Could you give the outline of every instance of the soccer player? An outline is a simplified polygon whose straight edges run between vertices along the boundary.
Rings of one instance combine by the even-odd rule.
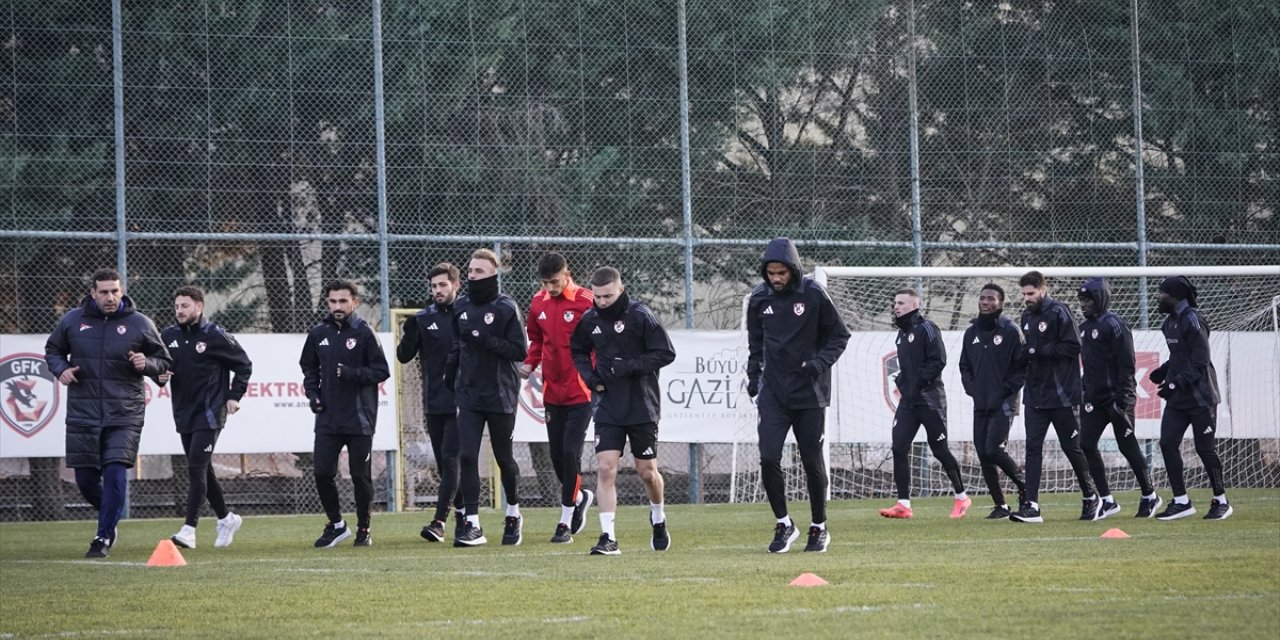
[[[204,318],[204,292],[196,286],[181,286],[174,293],[174,310],[176,323],[163,330],[161,336],[173,359],[172,368],[156,377],[161,386],[171,383],[173,417],[187,461],[189,482],[184,525],[171,539],[179,547],[196,548],[196,532],[200,508],[206,498],[217,517],[215,547],[228,547],[242,524],[242,517],[229,511],[211,462],[216,444],[227,417],[238,412],[240,400],[246,394],[253,364],[240,344],[220,326]]]
[[[806,475],[812,519],[805,551],[825,552],[830,542],[825,507],[828,479],[823,453],[825,409],[830,404],[831,368],[845,350],[850,334],[823,286],[802,275],[798,252],[789,238],[777,238],[768,244],[761,259],[762,284],[754,288],[748,301],[747,320],[749,354],[747,369],[749,397],[757,398],[759,442],[763,482],[776,522],[773,539],[767,549],[772,553],[785,553],[800,535],[788,513],[785,485],[781,462],[784,443],[788,430],[793,430]]]
[[[561,484],[561,518],[551,539],[551,543],[566,544],[573,541],[572,535],[582,531],[594,493],[581,487],[581,459],[584,440],[591,417],[591,393],[575,367],[570,350],[570,339],[583,314],[594,306],[592,292],[575,284],[565,259],[561,254],[552,252],[542,256],[537,270],[543,288],[533,296],[527,319],[528,353],[518,372],[525,379],[540,365],[542,369],[543,397],[550,455],[555,473]]]
[[[447,383],[453,386],[458,409],[459,459],[466,516],[462,535],[455,537],[454,546],[475,546],[487,543],[478,515],[480,493],[479,454],[484,430],[487,424],[493,454],[500,472],[507,503],[502,545],[519,545],[522,540],[522,519],[519,507],[518,480],[519,468],[511,451],[519,391],[518,364],[527,357],[527,349],[519,311],[511,298],[499,292],[498,271],[500,263],[496,254],[487,248],[473,251],[468,267],[468,294],[457,298],[453,312],[455,339],[446,368]]]
[[[1233,509],[1226,498],[1222,464],[1216,450],[1215,439],[1217,405],[1220,401],[1216,370],[1212,362],[1209,342],[1210,326],[1198,308],[1196,288],[1184,276],[1172,276],[1161,282],[1157,299],[1159,311],[1169,314],[1161,328],[1170,352],[1169,360],[1150,374],[1149,379],[1159,386],[1158,394],[1166,402],[1161,424],[1160,446],[1173,493],[1173,500],[1156,518],[1162,522],[1193,516],[1196,512],[1187,495],[1180,447],[1187,427],[1191,426],[1195,448],[1208,476],[1214,496],[1205,520],[1223,520],[1232,515]]]
[[[433,520],[421,529],[420,536],[431,542],[444,541],[444,529],[451,501],[456,506],[455,539],[462,533],[464,519],[462,495],[459,487],[457,412],[453,391],[445,383],[446,362],[454,340],[452,310],[460,285],[460,270],[450,263],[444,262],[433,267],[427,274],[433,303],[405,321],[396,353],[398,361],[405,365],[417,357],[420,369],[422,399],[427,432],[433,454],[437,462],[440,479],[437,504]]]
[[[1065,305],[1049,296],[1044,275],[1037,271],[1030,271],[1021,277],[1019,283],[1026,308],[1020,319],[1025,340],[1024,354],[1027,364],[1024,399],[1026,410],[1026,496],[1018,510],[1009,516],[1015,522],[1043,523],[1038,501],[1042,469],[1043,445],[1050,423],[1055,428],[1061,447],[1072,467],[1083,494],[1083,505],[1080,520],[1091,521],[1098,517],[1100,506],[1079,441],[1078,407],[1082,398],[1079,361],[1080,343],[1073,317]]]
[[[643,482],[650,502],[651,548],[657,551],[669,550],[671,541],[664,510],[664,481],[657,466],[656,453],[661,394],[658,370],[674,361],[675,353],[667,333],[647,306],[628,298],[619,272],[614,267],[600,267],[590,280],[595,307],[584,314],[572,337],[571,352],[577,371],[594,391],[597,402],[594,410],[599,514],[602,532],[598,542],[590,551],[590,555],[620,555],[615,531],[617,469],[624,447],[629,439],[637,473]]]
[[[979,314],[965,331],[959,367],[965,392],[974,400],[974,442],[985,482],[995,505],[986,520],[1005,520],[1012,513],[1007,505],[997,471],[1002,471],[1016,486],[1020,494],[1025,493],[1025,480],[1017,464],[1005,449],[1013,417],[1018,414],[1019,396],[1026,374],[1025,363],[1022,359],[1023,336],[1017,324],[1002,315],[1005,299],[1004,289],[995,283],[988,283],[979,291]]]
[[[347,448],[350,473],[353,481],[357,515],[355,546],[370,546],[371,505],[373,496],[371,463],[372,443],[376,427],[380,384],[390,377],[388,362],[373,329],[354,312],[359,303],[357,284],[346,280],[333,280],[325,284],[323,292],[329,313],[323,322],[313,327],[307,335],[300,359],[305,393],[315,417],[314,473],[318,494],[329,521],[322,534],[313,545],[318,548],[331,548],[352,535],[342,516],[336,480],[339,455],[343,447]]]
[[[124,291],[118,271],[103,268],[93,274],[91,288],[79,307],[67,312],[46,341],[45,359],[51,373],[68,389],[65,442],[65,465],[73,469],[80,494],[99,512],[97,531],[85,556],[89,558],[108,558],[127,495],[127,470],[134,465],[145,418],[145,376],[158,376],[169,369],[172,360],[152,320],[139,312]]]
[[[926,431],[928,444],[934,456],[941,464],[955,491],[955,501],[949,517],[956,519],[964,517],[972,503],[965,490],[957,461],[949,450],[947,439],[946,410],[946,394],[941,375],[946,363],[946,354],[940,331],[936,325],[921,314],[919,295],[913,288],[903,288],[895,292],[892,308],[898,333],[896,340],[899,372],[894,380],[901,395],[895,414],[892,430],[892,450],[894,465],[894,478],[899,502],[892,507],[878,511],[882,517],[908,519],[913,517],[910,499],[910,483],[911,467],[909,458],[913,440],[922,424]]]
[[[1136,517],[1151,518],[1162,501],[1155,492],[1135,429],[1136,383],[1136,360],[1131,330],[1118,316],[1109,310],[1110,290],[1105,278],[1086,278],[1078,293],[1079,306],[1086,320],[1080,325],[1081,357],[1083,365],[1083,411],[1081,415],[1081,445],[1102,502],[1098,518],[1102,519],[1120,513],[1121,507],[1110,493],[1105,464],[1098,446],[1100,438],[1108,424],[1112,425],[1118,448],[1131,466],[1142,492]]]

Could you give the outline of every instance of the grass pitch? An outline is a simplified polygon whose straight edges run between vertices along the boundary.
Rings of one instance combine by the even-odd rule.
[[[1037,637],[1187,637],[1280,638],[1280,489],[1231,492],[1236,514],[1224,522],[1135,520],[1136,494],[1119,495],[1125,512],[1104,522],[1078,523],[1079,499],[1069,494],[1048,495],[1042,505],[1047,521],[1040,525],[984,521],[990,501],[981,495],[967,519],[949,520],[950,499],[914,500],[915,520],[891,522],[876,515],[889,501],[836,502],[830,506],[831,548],[827,554],[802,554],[804,538],[786,556],[765,553],[773,522],[766,505],[675,506],[667,509],[674,547],[661,555],[648,549],[647,507],[626,505],[619,511],[620,558],[586,555],[599,533],[595,510],[572,546],[548,544],[559,510],[527,510],[523,546],[500,547],[500,513],[481,514],[491,544],[474,550],[424,542],[417,534],[428,513],[374,514],[372,548],[312,549],[324,523],[323,516],[248,517],[232,548],[214,549],[212,519],[200,525],[199,549],[185,551],[186,568],[146,568],[154,544],[177,531],[181,520],[125,521],[110,560],[83,560],[94,526],[89,522],[0,524],[0,637],[556,637]],[[802,572],[814,572],[831,584],[813,589],[787,585]],[[1111,527],[1124,529],[1130,539],[1099,539]],[[1202,514],[1210,499],[1206,491],[1191,494]],[[794,504],[793,515],[807,514],[807,504]]]

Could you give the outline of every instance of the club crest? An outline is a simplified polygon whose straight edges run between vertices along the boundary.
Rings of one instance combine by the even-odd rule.
[[[916,334],[912,333],[908,335],[908,341],[909,343],[913,343],[915,339],[915,335]]]
[[[354,338],[348,338],[345,343],[345,345],[348,350],[351,350],[355,348],[357,344],[357,340]]]
[[[1043,333],[1047,330],[1048,326],[1046,321],[1040,321],[1037,328],[1039,332]]]
[[[614,323],[613,327],[616,333],[622,333],[625,329],[625,322],[619,320]]]
[[[1087,403],[1084,405],[1084,409],[1086,413],[1092,413],[1094,409],[1094,407],[1091,403]]]
[[[197,342],[195,345],[195,351],[198,353],[204,353],[207,348],[207,344],[204,342]]]
[[[564,322],[572,322],[575,316],[574,310],[568,310],[564,312]]]
[[[483,315],[483,320],[486,325],[491,325],[494,321],[495,317],[492,312],[488,312]]]
[[[1099,336],[1099,332],[1097,328],[1094,328],[1091,333],[1091,337],[1096,340]]]
[[[796,316],[800,316],[804,314],[805,310],[805,303],[795,303],[793,306],[793,311]]]
[[[116,332],[120,335],[124,335],[127,331],[127,327],[123,325],[118,325],[116,328]]]
[[[1003,337],[999,335],[995,335],[992,339],[993,345],[998,346],[1003,343]]]
[[[60,403],[61,387],[50,371],[42,356],[30,353],[17,353],[0,360],[0,419],[10,428],[24,437],[30,438],[50,423],[56,414]]]

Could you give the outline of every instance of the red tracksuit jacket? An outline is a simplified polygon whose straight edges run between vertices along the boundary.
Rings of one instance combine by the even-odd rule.
[[[570,281],[560,296],[550,297],[545,290],[534,294],[527,319],[527,332],[529,340],[528,355],[524,363],[533,367],[542,366],[543,392],[543,404],[566,406],[591,402],[590,391],[577,372],[570,351],[570,339],[583,314],[593,307],[593,296],[590,290],[580,287]]]

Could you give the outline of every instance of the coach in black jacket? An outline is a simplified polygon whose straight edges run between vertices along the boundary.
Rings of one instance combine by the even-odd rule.
[[[1083,392],[1083,403],[1081,417],[1081,444],[1093,479],[1102,501],[1099,520],[1116,514],[1122,509],[1110,493],[1105,462],[1097,445],[1108,423],[1112,425],[1117,446],[1132,468],[1142,491],[1136,517],[1151,518],[1160,503],[1149,477],[1145,456],[1137,439],[1135,424],[1136,388],[1134,342],[1129,327],[1109,309],[1110,295],[1109,285],[1103,277],[1087,278],[1081,285],[1078,296],[1081,311],[1085,318],[1080,328]]]
[[[901,395],[896,411],[891,431],[894,474],[898,503],[891,508],[879,510],[882,516],[890,518],[913,518],[910,499],[911,453],[912,443],[921,426],[925,428],[929,447],[953,485],[955,502],[950,516],[954,519],[963,517],[972,503],[963,486],[958,464],[948,447],[946,417],[946,394],[941,375],[946,363],[946,353],[941,333],[936,325],[921,314],[919,294],[913,288],[903,288],[895,292],[892,307],[894,323],[898,330],[896,341],[899,371],[895,381]]]
[[[781,466],[783,446],[788,430],[793,429],[806,474],[812,517],[806,550],[824,551],[829,543],[825,507],[828,479],[821,446],[825,435],[825,408],[830,405],[831,368],[846,348],[850,334],[824,287],[802,274],[798,252],[789,238],[777,238],[769,243],[761,258],[760,275],[766,281],[752,291],[747,307],[748,359],[748,395],[758,397],[758,429],[763,483],[777,522],[769,552],[785,553],[800,534],[788,514],[784,477]]]
[[[310,330],[305,341],[300,361],[305,392],[315,417],[315,475],[318,494],[330,522],[314,545],[319,548],[333,547],[351,534],[342,517],[336,479],[338,458],[343,446],[347,448],[355,495],[358,521],[355,545],[370,546],[370,510],[373,494],[371,471],[372,438],[376,428],[379,399],[379,385],[390,377],[388,362],[373,329],[354,312],[359,303],[356,284],[345,280],[333,280],[325,284],[324,294],[330,315]]]
[[[1156,519],[1168,521],[1190,516],[1196,513],[1187,495],[1180,447],[1187,428],[1191,425],[1196,452],[1202,461],[1214,495],[1206,520],[1220,520],[1232,515],[1233,509],[1226,499],[1222,463],[1216,451],[1215,441],[1217,406],[1220,401],[1216,370],[1212,362],[1209,342],[1210,328],[1207,320],[1198,308],[1197,289],[1183,275],[1165,278],[1159,287],[1158,302],[1160,312],[1169,314],[1161,328],[1169,350],[1169,360],[1149,374],[1151,381],[1159,385],[1158,395],[1167,401],[1162,419],[1160,445],[1174,498]]]
[[[959,366],[962,384],[974,403],[974,442],[985,482],[995,505],[986,519],[1005,519],[1012,513],[1006,503],[997,470],[1002,470],[1021,492],[1025,492],[1025,480],[1016,463],[1005,450],[1012,421],[1018,410],[1018,394],[1023,385],[1026,372],[1022,358],[1023,336],[1017,325],[1002,314],[1006,294],[1001,286],[989,282],[981,290],[979,296],[979,314],[965,331]]]
[[[133,301],[124,295],[119,273],[112,269],[95,271],[90,293],[79,306],[65,314],[46,342],[45,359],[51,373],[68,387],[65,464],[75,470],[76,483],[85,499],[99,511],[98,530],[85,557],[108,557],[127,494],[127,470],[134,465],[145,417],[146,393],[144,377],[158,375],[168,370],[172,361],[153,322],[135,309]]]
[[[614,528],[616,509],[616,476],[623,449],[629,439],[637,473],[645,486],[650,503],[652,532],[651,547],[661,552],[670,546],[664,507],[664,482],[657,465],[656,452],[661,406],[659,370],[675,361],[675,352],[667,333],[649,308],[627,296],[619,273],[614,267],[602,267],[593,274],[590,281],[594,298],[593,307],[584,313],[570,340],[571,356],[578,373],[593,392],[597,469],[597,501],[603,534],[591,554],[615,555],[619,553]]]
[[[1026,308],[1020,320],[1025,340],[1024,352],[1028,365],[1024,394],[1024,404],[1026,408],[1026,498],[1020,509],[1009,516],[1016,522],[1042,522],[1038,501],[1042,469],[1043,443],[1050,424],[1055,428],[1061,446],[1072,467],[1081,488],[1084,500],[1080,520],[1095,521],[1100,511],[1100,506],[1079,441],[1078,406],[1082,397],[1079,362],[1080,344],[1073,317],[1065,305],[1048,296],[1046,279],[1039,271],[1032,271],[1022,276],[1019,283]]]
[[[204,292],[195,286],[182,286],[174,292],[175,324],[166,328],[161,335],[174,360],[172,369],[156,378],[161,386],[171,382],[173,415],[186,457],[189,483],[184,526],[171,539],[178,547],[195,548],[200,507],[207,498],[218,519],[216,547],[228,547],[241,523],[240,517],[230,513],[225,503],[222,491],[210,462],[221,430],[228,415],[237,412],[252,372],[252,363],[240,344],[220,326],[204,318]]]
[[[434,302],[404,322],[400,342],[397,346],[397,358],[403,365],[418,357],[420,371],[422,400],[427,432],[440,476],[437,506],[433,520],[421,530],[420,536],[429,541],[439,542],[444,540],[444,527],[451,502],[457,507],[455,536],[459,533],[464,519],[462,495],[459,487],[457,409],[453,389],[445,383],[447,361],[454,343],[453,308],[460,285],[460,271],[448,261],[434,266],[427,274]]]
[[[488,249],[474,251],[468,266],[468,295],[458,297],[453,309],[455,340],[446,368],[446,382],[453,385],[458,408],[459,460],[461,483],[467,518],[462,535],[455,538],[454,546],[474,546],[488,543],[479,522],[478,509],[480,496],[479,453],[484,430],[488,426],[491,446],[508,504],[502,544],[517,545],[522,541],[522,523],[519,507],[518,481],[519,467],[511,451],[520,382],[516,367],[528,356],[524,328],[518,307],[510,297],[500,292],[497,271],[500,265],[497,255]]]

